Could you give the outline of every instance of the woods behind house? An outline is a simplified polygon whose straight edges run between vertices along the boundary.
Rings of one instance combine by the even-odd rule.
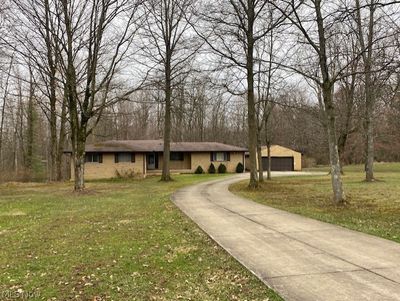
[[[333,199],[338,205],[347,199],[341,180],[342,164],[365,163],[365,181],[374,181],[374,161],[400,161],[400,2],[376,0],[331,1],[185,0],[140,1],[88,0],[78,1],[56,0],[5,0],[0,5],[0,168],[2,181],[17,180],[62,180],[69,167],[63,156],[63,149],[72,149],[75,190],[84,190],[85,144],[113,139],[164,139],[162,180],[170,180],[169,161],[170,143],[182,141],[215,141],[246,147],[249,151],[250,187],[256,188],[263,175],[257,168],[257,154],[264,145],[280,144],[302,152],[304,165],[329,164],[331,168]]]

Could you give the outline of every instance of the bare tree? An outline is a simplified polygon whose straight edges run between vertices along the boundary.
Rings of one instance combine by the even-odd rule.
[[[317,64],[318,68],[304,70],[304,64],[285,67],[296,72],[315,82],[319,88],[321,99],[322,117],[323,117],[328,139],[331,174],[331,179],[333,191],[333,200],[335,204],[343,204],[345,201],[345,197],[341,175],[341,167],[338,148],[336,129],[336,116],[334,100],[333,96],[334,92],[334,84],[338,79],[343,70],[336,70],[336,61],[340,55],[335,49],[330,49],[330,44],[332,39],[340,39],[338,33],[332,25],[338,21],[337,16],[322,7],[326,3],[321,0],[312,0],[308,1],[284,1],[292,7],[293,15],[285,14],[303,38],[298,45],[306,45],[306,51],[312,51],[316,56],[309,55]],[[338,9],[334,5],[332,10]],[[275,6],[279,9],[279,6]]]
[[[65,103],[64,98],[59,96],[62,90],[60,68],[60,55],[59,41],[62,35],[60,20],[58,17],[57,5],[49,0],[24,0],[20,1],[12,0],[12,13],[8,18],[9,34],[1,39],[16,53],[19,62],[35,72],[25,71],[34,75],[33,81],[38,89],[45,97],[40,97],[40,106],[49,122],[50,143],[48,148],[49,168],[48,176],[49,180],[60,180],[61,168],[61,156],[64,146],[65,136],[57,134],[58,123],[61,133],[65,130],[66,118],[59,118],[62,110],[58,106],[65,107]]]
[[[60,41],[65,58],[64,67],[66,88],[65,95],[68,105],[71,133],[72,150],[75,178],[75,190],[80,191],[84,189],[85,142],[100,119],[105,108],[134,92],[138,87],[115,94],[115,79],[118,69],[132,45],[132,39],[137,29],[135,22],[137,17],[139,2],[133,1],[94,0],[76,1],[61,0],[61,12],[63,28],[66,38]]]
[[[215,1],[204,6],[204,11],[200,14],[203,21],[203,27],[196,30],[199,35],[206,42],[213,52],[220,58],[219,65],[215,68],[220,70],[233,71],[237,80],[232,82],[234,88],[226,87],[235,94],[246,94],[247,98],[248,145],[250,158],[249,159],[250,176],[249,187],[254,188],[258,186],[257,164],[256,160],[257,138],[257,122],[255,102],[255,62],[257,59],[255,52],[256,45],[265,38],[270,31],[280,25],[284,19],[283,15],[271,20],[269,11],[273,8],[270,1],[262,1],[250,0],[246,1],[236,0],[231,0],[227,1]],[[281,9],[286,12],[287,6]],[[244,81],[246,83],[244,88],[243,86]]]
[[[314,49],[318,54],[319,60],[319,64],[322,80],[321,84],[324,108],[325,118],[327,122],[327,127],[329,147],[331,168],[331,175],[334,198],[333,199],[336,204],[344,203],[345,198],[341,176],[341,167],[337,144],[336,132],[335,111],[333,99],[333,91],[335,80],[330,71],[328,54],[327,49],[326,27],[323,14],[321,7],[322,0],[314,0],[314,6],[318,31],[318,43],[317,45],[307,33],[301,24],[300,27],[303,33]]]
[[[192,10],[197,1],[191,0],[151,0],[144,3],[147,14],[146,25],[142,34],[146,44],[144,48],[145,60],[148,60],[148,65],[153,72],[152,82],[161,87],[164,94],[164,125],[163,138],[164,142],[163,157],[163,165],[161,180],[166,181],[171,180],[170,171],[170,151],[172,120],[171,116],[173,103],[172,98],[174,90],[182,79],[190,72],[191,62],[199,46],[190,31],[189,23],[193,17]]]
[[[267,148],[268,158],[267,179],[271,180],[271,160],[270,156],[271,148],[271,141],[274,128],[270,121],[273,109],[277,103],[279,91],[283,91],[285,86],[285,81],[280,72],[278,55],[281,57],[286,57],[279,52],[281,52],[282,42],[278,39],[282,32],[278,32],[278,28],[272,28],[268,34],[257,44],[255,49],[257,60],[255,67],[256,91],[257,137],[258,178],[261,183],[264,179],[262,151],[263,142]],[[271,9],[268,13],[271,20],[275,18]]]
[[[365,49],[362,54],[364,66],[365,94],[365,118],[366,140],[366,147],[365,151],[366,155],[365,167],[366,177],[366,181],[369,182],[373,181],[374,177],[373,173],[374,151],[374,133],[373,124],[374,98],[374,89],[372,79],[372,65],[375,24],[374,16],[376,8],[377,1],[371,0],[368,6],[369,11],[368,24],[368,29],[365,37],[361,15],[361,10],[360,1],[356,0],[356,19],[359,42],[362,49]]]
[[[7,103],[7,99],[9,91],[9,83],[12,70],[11,71],[13,64],[13,55],[10,60],[8,69],[7,71],[5,83],[3,96],[2,103],[1,111],[0,130],[0,167],[2,167],[3,161],[3,135],[5,116],[5,111]]]
[[[392,37],[396,34],[396,26],[387,26],[396,22],[391,19],[390,7],[397,5],[398,8],[399,1],[394,1],[390,2],[377,0],[368,0],[364,1],[356,0],[354,10],[355,30],[361,50],[362,66],[362,71],[364,79],[364,102],[365,106],[364,121],[365,149],[365,179],[368,183],[374,181],[374,173],[373,168],[375,156],[374,145],[374,141],[375,133],[374,129],[375,119],[375,109],[379,96],[380,86],[385,85],[384,81],[389,78],[390,66],[392,62],[398,60],[396,56],[391,49],[393,46],[393,41]],[[398,11],[393,14],[398,17]],[[383,75],[383,77],[379,78],[379,75]]]

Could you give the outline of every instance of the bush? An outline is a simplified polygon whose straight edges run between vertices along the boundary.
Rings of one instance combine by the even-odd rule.
[[[227,169],[225,165],[224,164],[220,164],[218,168],[218,173],[222,174],[227,172]]]
[[[244,171],[244,166],[240,161],[237,165],[236,169],[236,173],[243,173]]]
[[[198,166],[195,171],[195,174],[203,174],[204,172],[203,168],[200,166]]]
[[[134,169],[121,170],[117,170],[116,168],[115,172],[116,178],[119,179],[132,179],[143,178],[143,175],[140,173],[135,172]]]
[[[211,174],[215,174],[216,172],[216,171],[215,167],[213,163],[211,163],[208,169],[208,173]]]

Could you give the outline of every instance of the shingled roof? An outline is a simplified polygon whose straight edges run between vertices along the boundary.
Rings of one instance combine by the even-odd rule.
[[[163,140],[111,140],[92,144],[86,145],[85,150],[87,152],[163,152]],[[244,152],[248,149],[231,145],[215,142],[171,142],[171,151],[176,152],[199,152],[222,151]],[[69,149],[64,152],[71,152]]]

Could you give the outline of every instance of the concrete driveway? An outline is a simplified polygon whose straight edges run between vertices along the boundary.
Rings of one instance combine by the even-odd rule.
[[[392,300],[400,300],[400,244],[340,227],[268,207],[234,195],[227,190],[230,184],[249,177],[245,174],[208,182],[184,188],[175,193],[172,198],[175,204],[213,239],[261,280],[276,291],[286,300],[302,300],[307,301],[322,300],[326,301],[365,300],[377,301]],[[274,176],[287,175],[279,173]]]

